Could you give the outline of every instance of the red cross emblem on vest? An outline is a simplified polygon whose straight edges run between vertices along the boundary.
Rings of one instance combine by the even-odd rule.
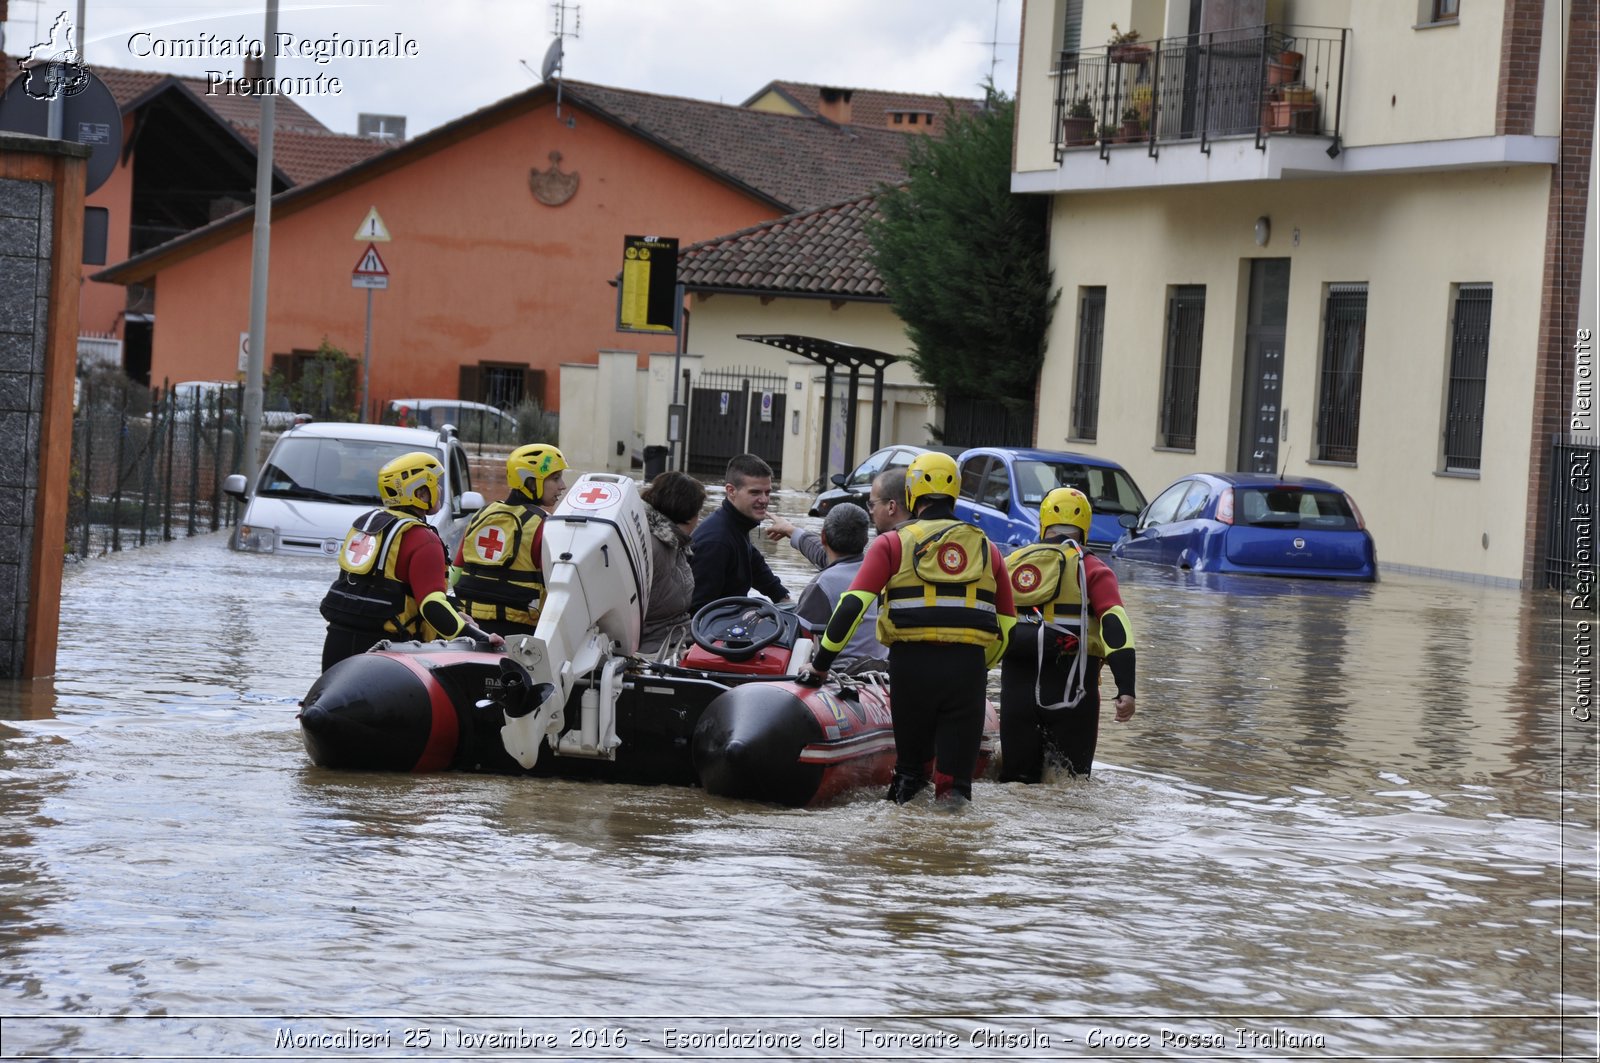
[[[954,574],[959,573],[966,565],[967,559],[964,549],[957,543],[946,543],[937,554],[939,567],[947,573]]]
[[[502,540],[498,528],[490,528],[476,540],[476,544],[482,557],[486,560],[492,561],[505,548],[505,544]]]
[[[1038,587],[1041,577],[1039,570],[1031,564],[1025,564],[1017,569],[1014,573],[1014,585],[1020,590],[1026,592]]]
[[[373,548],[374,542],[373,537],[365,533],[360,533],[353,537],[347,549],[347,553],[352,564],[360,565]]]

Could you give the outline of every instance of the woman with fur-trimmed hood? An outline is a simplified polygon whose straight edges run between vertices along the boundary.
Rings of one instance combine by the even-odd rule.
[[[639,649],[640,654],[656,654],[674,629],[688,624],[695,584],[692,563],[692,533],[699,522],[706,495],[704,485],[683,472],[669,471],[657,475],[640,494],[646,504],[651,543],[653,576]]]

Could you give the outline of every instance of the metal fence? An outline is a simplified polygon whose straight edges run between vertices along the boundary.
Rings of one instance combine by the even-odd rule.
[[[1549,504],[1545,556],[1544,586],[1565,591],[1585,590],[1574,599],[1587,605],[1584,611],[1594,612],[1596,598],[1592,592],[1596,575],[1595,526],[1600,517],[1597,513],[1597,454],[1600,450],[1600,440],[1593,436],[1574,439],[1556,436],[1552,440]]]
[[[1054,151],[1058,162],[1069,147],[1098,144],[1102,158],[1111,143],[1144,143],[1152,155],[1164,144],[1254,133],[1259,147],[1267,133],[1295,133],[1339,137],[1347,29],[1273,25],[1084,48],[1075,46],[1058,53],[1055,70]]]
[[[223,478],[242,469],[242,438],[238,389],[179,395],[169,388],[150,391],[112,375],[92,375],[81,380],[74,416],[72,478],[68,512],[67,553],[81,559],[221,528],[237,522],[237,503],[221,492]]]
[[[981,446],[1030,446],[1033,440],[1033,410],[1009,406],[999,401],[951,394],[945,397],[944,423],[941,444],[948,446],[970,447]]]

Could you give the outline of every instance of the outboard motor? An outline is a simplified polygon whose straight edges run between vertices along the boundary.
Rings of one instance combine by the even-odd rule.
[[[528,690],[543,693],[541,684],[549,684],[550,694],[537,704],[520,704],[518,713],[506,712],[502,738],[507,752],[525,768],[532,769],[546,738],[556,754],[608,759],[616,758],[615,708],[627,656],[636,653],[653,572],[646,509],[633,479],[615,474],[590,473],[575,482],[543,526],[542,553],[545,593],[534,635],[508,637],[507,654],[528,671]],[[580,726],[563,733],[569,696],[582,684]]]

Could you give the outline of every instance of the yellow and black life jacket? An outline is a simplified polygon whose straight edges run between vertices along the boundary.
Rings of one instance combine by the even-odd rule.
[[[422,519],[393,510],[375,509],[356,519],[339,552],[340,571],[320,605],[320,612],[328,622],[363,630],[378,630],[407,639],[429,640],[437,636],[421,617],[420,604],[411,596],[409,586],[396,575],[402,537],[411,526],[422,526],[437,540],[437,532]]]
[[[545,588],[540,557],[532,551],[537,530],[545,518],[545,512],[531,501],[501,501],[488,505],[470,520],[461,544],[461,573],[453,588],[463,611],[474,620],[490,620],[535,626]]]
[[[901,540],[901,566],[890,578],[882,594],[877,628],[879,641],[886,645],[899,641],[925,641],[993,645],[1001,639],[995,606],[996,583],[989,542],[978,528],[957,519],[912,520],[896,530]]]
[[[1044,705],[1040,684],[1047,638],[1042,630],[1037,639],[1035,699],[1045,709],[1072,708],[1084,697],[1087,653],[1092,653],[1090,630],[1097,627],[1085,607],[1086,572],[1083,551],[1074,541],[1032,543],[1011,553],[1006,560],[1016,607],[1036,610],[1044,629],[1061,633],[1065,638],[1064,654],[1072,656],[1062,701]],[[1098,656],[1105,656],[1103,646]]]

